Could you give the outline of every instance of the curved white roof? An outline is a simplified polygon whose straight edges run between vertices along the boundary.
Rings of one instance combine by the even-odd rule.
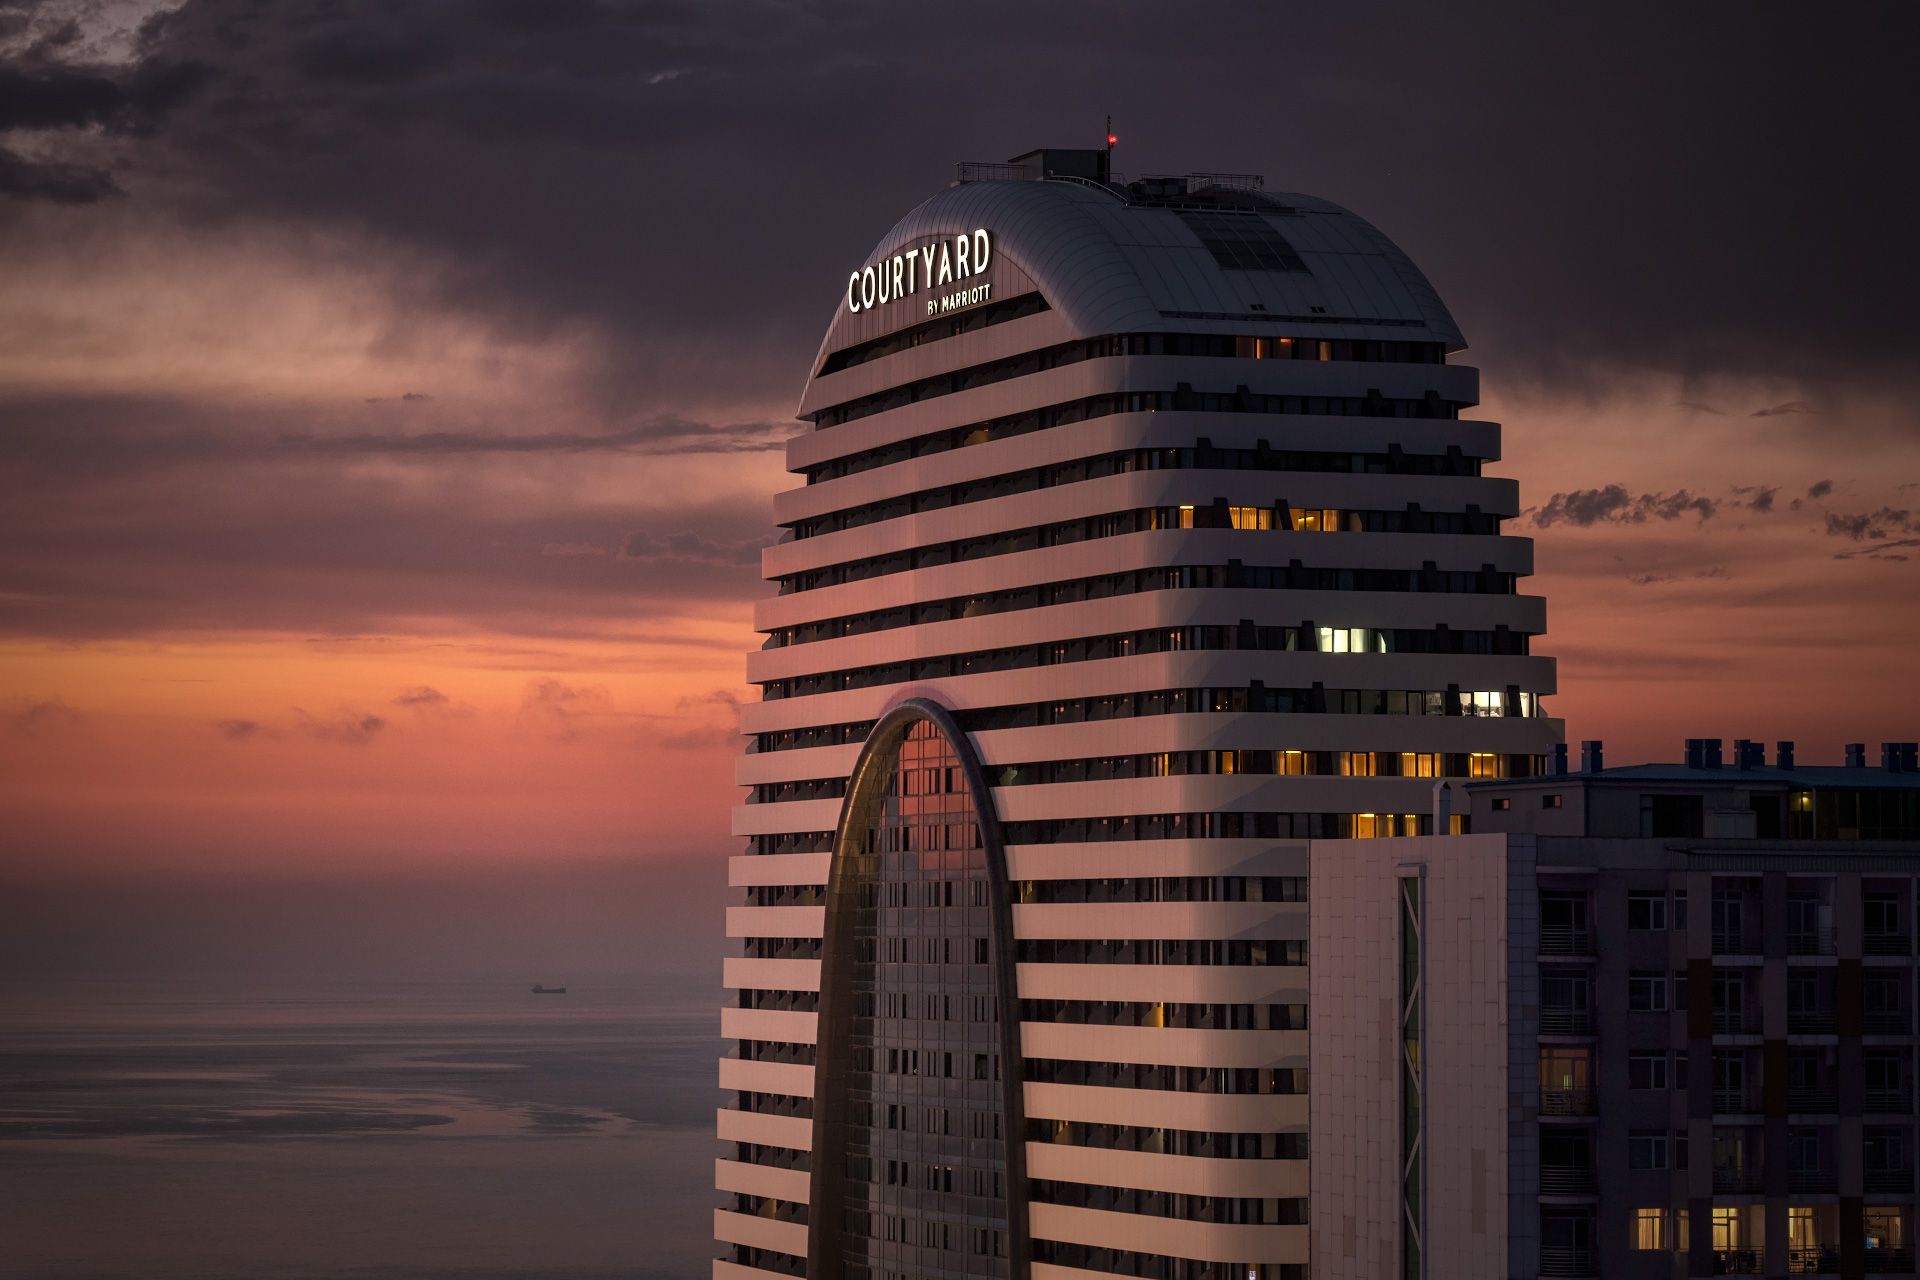
[[[966,181],[935,194],[897,221],[865,262],[872,264],[927,240],[988,228],[996,261],[1024,272],[1074,333],[1083,336],[1161,330],[1276,332],[1321,337],[1372,337],[1441,342],[1454,351],[1466,343],[1438,295],[1410,258],[1372,224],[1336,204],[1306,195],[1206,188],[1185,202],[1135,203],[1111,189],[1084,180]],[[1223,267],[1182,214],[1189,211],[1252,214],[1280,236],[1306,270],[1245,270]],[[822,355],[874,336],[873,315],[851,316],[844,300],[823,344]],[[925,312],[902,306],[884,329],[897,330],[925,320]]]

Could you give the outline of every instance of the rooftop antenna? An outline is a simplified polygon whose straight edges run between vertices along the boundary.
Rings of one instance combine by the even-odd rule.
[[[1113,149],[1117,141],[1117,137],[1114,132],[1111,114],[1109,113],[1106,118],[1105,147],[1106,160],[1105,171],[1105,179],[1110,182],[1114,179],[1111,162]]]

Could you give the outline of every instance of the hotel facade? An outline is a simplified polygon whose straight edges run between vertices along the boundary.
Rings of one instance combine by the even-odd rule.
[[[978,166],[904,216],[850,274],[808,380],[764,572],[778,590],[759,606],[744,754],[725,977],[716,1277],[807,1276],[852,1280],[1121,1276],[1184,1280],[1300,1280],[1309,1262],[1309,841],[1425,835],[1457,828],[1466,807],[1453,782],[1542,776],[1563,733],[1541,702],[1554,691],[1553,662],[1529,651],[1546,626],[1543,601],[1522,593],[1532,545],[1503,531],[1519,508],[1515,483],[1495,477],[1500,428],[1470,416],[1479,391],[1459,330],[1419,269],[1377,229],[1344,208],[1234,174],[1110,181],[1104,153],[1054,150]]]

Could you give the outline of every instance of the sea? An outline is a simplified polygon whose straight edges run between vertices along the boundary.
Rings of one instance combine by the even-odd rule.
[[[569,981],[566,995],[532,995],[529,984],[477,979],[301,985],[282,981],[77,979],[0,987],[0,1276],[10,1280],[674,1280],[711,1273],[718,975],[711,981]]]

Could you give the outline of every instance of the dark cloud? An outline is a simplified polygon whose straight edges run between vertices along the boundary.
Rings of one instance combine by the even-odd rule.
[[[445,263],[439,300],[527,333],[585,321],[607,332],[622,355],[605,373],[609,396],[670,398],[722,384],[742,397],[787,400],[815,347],[844,272],[900,214],[951,178],[951,163],[1095,137],[1094,101],[1120,119],[1119,165],[1128,172],[1265,171],[1270,186],[1339,198],[1401,240],[1503,376],[1602,385],[1624,367],[1682,374],[1760,374],[1809,388],[1763,413],[1793,413],[1826,401],[1813,392],[1877,377],[1913,381],[1903,300],[1920,290],[1920,256],[1903,251],[1920,183],[1914,166],[1884,163],[1877,124],[1910,114],[1904,85],[1920,9],[1886,4],[1845,22],[1811,7],[1772,6],[1734,21],[1705,6],[1648,12],[1556,6],[1438,13],[1423,5],[1266,11],[1222,2],[1104,12],[992,0],[960,22],[925,6],[566,3],[339,4],[331,0],[192,0],[149,24],[130,67],[66,66],[55,43],[10,68],[11,115],[119,140],[117,180],[158,213],[369,234]],[[1414,111],[1459,124],[1439,137],[1404,128]],[[1278,45],[1309,73],[1272,80],[1268,58]],[[15,178],[15,194],[82,191],[83,186]],[[1634,68],[1634,93],[1620,93],[1620,67]],[[1305,132],[1275,126],[1299,118],[1324,122]],[[80,153],[45,160],[91,166]]]
[[[301,708],[294,708],[301,729],[310,736],[318,740],[353,746],[367,746],[386,727],[387,723],[381,716],[355,711],[342,711],[329,716],[316,716]]]
[[[1758,418],[1786,415],[1811,414],[1816,412],[1813,406],[1803,401],[1790,401],[1752,411],[1750,416]]]
[[[1832,494],[1834,486],[1832,480],[1824,479],[1816,482],[1808,488],[1806,495],[1807,499],[1816,499]]]
[[[0,146],[0,197],[41,201],[57,204],[89,204],[120,193],[119,188],[106,172],[80,164],[32,161]]]
[[[440,691],[429,686],[418,686],[402,692],[393,699],[395,705],[416,708],[442,707],[450,703],[448,696]]]
[[[716,541],[691,532],[673,533],[660,540],[642,530],[629,534],[623,548],[623,557],[635,560],[653,560],[672,558],[728,565],[751,566],[759,564],[761,550],[769,543],[766,539],[731,542]]]
[[[216,722],[215,728],[224,737],[231,741],[240,742],[252,740],[263,735],[271,736],[266,728],[260,722],[249,719],[223,719]]]
[[[603,433],[549,432],[519,434],[446,431],[414,434],[296,435],[282,436],[276,445],[289,450],[322,453],[396,455],[619,452],[642,454],[679,454],[765,452],[783,447],[789,428],[764,422],[718,425],[664,418]],[[426,401],[429,397],[409,394],[401,399]]]
[[[1779,491],[1779,486],[1736,486],[1732,491],[1744,499],[1739,505],[1759,513],[1770,513],[1774,508],[1775,499]]]
[[[60,699],[36,699],[17,697],[0,704],[0,723],[14,733],[29,735],[77,724],[85,717]]]
[[[1826,513],[1825,528],[1829,536],[1844,537],[1857,541],[1888,539],[1896,534],[1920,532],[1920,525],[1908,510],[1883,507],[1875,511],[1866,513]]]
[[[1585,527],[1603,523],[1644,524],[1651,520],[1669,522],[1691,514],[1703,522],[1716,513],[1720,501],[1682,489],[1672,493],[1630,493],[1623,485],[1611,484],[1600,488],[1554,493],[1544,505],[1528,512],[1535,526],[1546,528],[1559,523]]]

